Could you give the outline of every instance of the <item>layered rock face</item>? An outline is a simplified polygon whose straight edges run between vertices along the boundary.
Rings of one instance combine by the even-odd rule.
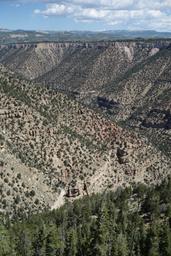
[[[149,42],[139,41],[135,42],[131,41],[115,42],[90,42],[84,43],[78,42],[54,43],[20,44],[0,45],[0,62],[6,65],[11,69],[23,75],[29,79],[33,79],[38,78],[38,80],[51,84],[68,88],[73,87],[72,82],[75,82],[75,86],[79,89],[84,86],[79,83],[80,79],[88,80],[87,83],[89,87],[97,85],[100,88],[99,81],[104,85],[115,77],[126,71],[130,67],[136,63],[141,61],[152,55],[153,55],[161,49],[165,48],[170,44],[170,40],[156,40]],[[101,81],[102,75],[105,77],[109,76],[107,80]],[[97,81],[92,81],[92,76],[95,75],[94,80],[98,77]],[[65,79],[62,77],[68,73],[70,74]],[[40,76],[44,76],[43,77],[39,79]],[[49,71],[53,72],[48,73]]]
[[[1,126],[0,133],[0,169],[1,195],[3,199],[0,205],[1,210],[5,212],[14,213],[33,211],[34,212],[43,210],[45,208],[54,208],[60,206],[64,201],[66,197],[70,198],[74,198],[95,192],[101,192],[107,189],[111,189],[115,190],[118,186],[124,187],[135,182],[141,182],[149,185],[160,183],[170,172],[170,162],[167,157],[149,143],[147,139],[141,139],[138,135],[121,128],[110,120],[98,113],[83,106],[79,103],[56,91],[15,77],[14,73],[8,72],[2,65],[0,68],[0,122]]]

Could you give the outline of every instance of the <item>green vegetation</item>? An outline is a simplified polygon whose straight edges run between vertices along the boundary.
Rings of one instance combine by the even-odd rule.
[[[102,151],[106,151],[107,149],[107,145],[106,147],[105,143],[92,144],[92,140],[91,140],[88,138],[77,133],[70,128],[66,126],[62,126],[61,130],[61,134],[62,132],[70,135],[73,139],[75,138],[77,139],[78,137],[79,141],[83,144],[81,145],[85,145],[91,150],[99,150],[99,153],[102,149]],[[95,140],[95,139],[92,135],[93,139],[94,142]]]
[[[124,81],[129,81],[127,80],[133,77],[131,76],[133,76],[137,73],[144,69],[146,66],[156,62],[159,59],[157,58],[163,57],[161,58],[167,57],[171,55],[171,51],[170,48],[168,49],[163,49],[161,50],[157,53],[149,58],[148,58],[143,61],[139,63],[137,63],[132,67],[129,69],[121,76],[116,77],[114,81],[107,85],[107,92],[110,93],[108,92],[114,93],[112,92],[118,93],[118,91],[122,92],[123,88],[123,87],[121,87],[120,83]],[[124,86],[124,84],[122,85]]]
[[[133,188],[127,188],[124,190],[118,189],[116,193],[112,192],[83,197],[83,199],[77,200],[73,203],[66,203],[63,207],[58,210],[28,217],[27,220],[9,220],[9,218],[1,216],[0,227],[0,255],[3,256],[46,255],[79,256],[83,255],[88,256],[104,256],[108,255],[117,256],[145,256],[167,256],[171,255],[171,179],[169,179],[156,188],[153,187],[149,188],[141,184]]]

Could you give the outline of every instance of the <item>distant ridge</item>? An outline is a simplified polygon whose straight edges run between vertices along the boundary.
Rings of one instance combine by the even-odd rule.
[[[10,43],[29,42],[52,41],[94,41],[111,40],[115,40],[126,39],[124,40],[133,39],[144,39],[171,38],[171,32],[160,32],[153,30],[132,31],[128,30],[120,30],[98,31],[44,31],[20,30],[22,29],[14,30],[10,30],[2,28],[0,28],[0,43]]]

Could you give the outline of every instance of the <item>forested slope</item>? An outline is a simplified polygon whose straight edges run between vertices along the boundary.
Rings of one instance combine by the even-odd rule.
[[[105,256],[109,255],[116,256],[171,256],[171,180],[169,179],[156,188],[148,188],[143,185],[139,185],[125,190],[119,189],[116,193],[112,192],[88,196],[80,200],[76,200],[73,204],[69,203],[55,211],[29,217],[27,220],[11,221],[6,217],[1,216],[0,225],[0,234],[1,238],[0,243],[0,255],[4,256],[8,255],[13,256],[28,256],[39,255],[43,256],[47,255],[52,256]]]

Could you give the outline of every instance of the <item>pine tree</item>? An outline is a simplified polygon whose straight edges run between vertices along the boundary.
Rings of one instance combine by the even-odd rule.
[[[160,244],[159,242],[160,254],[162,256],[170,256],[171,254],[171,231],[169,227],[169,223],[165,223],[165,225],[164,223],[160,234]]]
[[[103,203],[98,218],[97,227],[98,225],[97,244],[97,255],[102,256],[106,256],[108,254],[109,248],[110,233],[109,232],[110,220],[109,216],[108,209],[105,203]]]
[[[115,242],[114,240],[113,249],[113,255],[111,256],[128,256],[129,254],[128,245],[127,240],[124,234],[123,233],[119,233],[121,234],[117,235]]]
[[[68,256],[76,256],[77,254],[77,235],[76,231],[72,228],[70,228],[67,233],[66,244],[65,255]]]
[[[44,226],[41,227],[40,226],[38,230],[36,230],[36,233],[33,233],[33,240],[32,244],[33,250],[33,256],[37,256],[44,255],[45,253],[46,238],[47,232],[47,228],[46,230]]]
[[[1,224],[0,225],[0,255],[3,256],[14,256],[16,255],[14,247],[14,245],[11,240],[10,237],[9,231]]]

